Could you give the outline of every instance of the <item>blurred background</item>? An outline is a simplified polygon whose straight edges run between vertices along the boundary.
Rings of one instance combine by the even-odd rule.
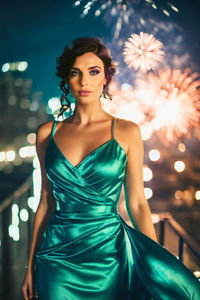
[[[39,165],[35,149],[36,130],[40,124],[57,118],[60,107],[61,91],[59,85],[60,81],[56,74],[56,58],[61,55],[65,47],[75,38],[87,36],[96,36],[101,38],[110,51],[114,61],[117,65],[117,71],[110,88],[113,100],[101,98],[103,109],[114,116],[136,122],[140,127],[144,144],[144,164],[143,173],[146,197],[152,212],[152,217],[160,242],[175,255],[199,278],[200,274],[200,146],[200,75],[199,70],[200,64],[199,1],[132,0],[86,1],[22,1],[2,3],[0,14],[0,35],[1,39],[0,56],[0,259],[1,299],[22,299],[21,287],[29,252],[33,220],[39,202],[41,182]],[[119,212],[127,222],[131,225],[125,206],[123,188],[119,203]],[[75,99],[71,98],[73,110],[75,106]]]

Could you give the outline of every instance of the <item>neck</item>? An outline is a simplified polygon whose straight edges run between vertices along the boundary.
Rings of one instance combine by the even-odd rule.
[[[87,104],[82,104],[77,102],[75,108],[73,115],[70,117],[72,121],[73,122],[78,124],[87,125],[88,125],[99,120],[101,120],[107,115],[105,111],[102,109],[100,99],[98,100],[100,101],[95,101],[91,103]]]

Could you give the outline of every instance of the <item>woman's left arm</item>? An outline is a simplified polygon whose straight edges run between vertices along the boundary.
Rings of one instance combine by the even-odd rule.
[[[143,142],[139,126],[135,123],[131,122],[127,122],[131,125],[128,125],[128,130],[129,141],[127,158],[128,158],[124,187],[127,211],[131,221],[134,227],[155,241],[158,242],[154,226],[152,221],[151,212],[150,208],[144,193],[143,172],[143,161],[144,151]]]

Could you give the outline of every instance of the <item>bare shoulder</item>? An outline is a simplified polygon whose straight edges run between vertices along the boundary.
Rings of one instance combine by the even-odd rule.
[[[127,137],[129,140],[131,136],[133,138],[136,137],[141,134],[140,129],[140,127],[134,122],[129,120],[117,118],[117,122],[120,132],[122,132],[123,135],[127,136]]]
[[[129,154],[131,150],[134,151],[136,145],[140,144],[142,140],[140,129],[140,128],[135,122],[124,119],[116,118],[116,127],[117,139],[120,144],[127,154]]]
[[[48,139],[50,136],[53,124],[54,121],[50,121],[46,122],[42,124],[38,127],[36,131],[37,139],[38,142],[41,142]]]

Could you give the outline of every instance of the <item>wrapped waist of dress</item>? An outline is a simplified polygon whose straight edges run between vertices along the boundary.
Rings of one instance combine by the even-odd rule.
[[[61,215],[69,212],[76,213],[117,213],[117,206],[116,204],[110,205],[104,205],[86,204],[70,203],[68,203],[63,206],[64,207],[60,207],[60,209],[55,211],[56,214],[60,214]]]

